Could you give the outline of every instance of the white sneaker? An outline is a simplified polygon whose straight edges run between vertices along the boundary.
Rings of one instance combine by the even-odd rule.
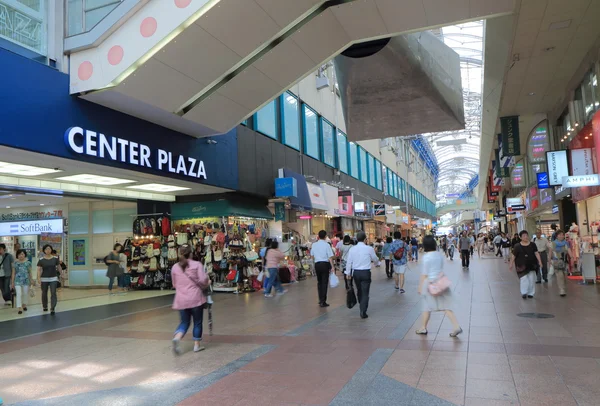
[[[193,351],[196,353],[197,352],[199,352],[205,350],[205,347],[201,345],[197,344],[195,344],[194,347]]]

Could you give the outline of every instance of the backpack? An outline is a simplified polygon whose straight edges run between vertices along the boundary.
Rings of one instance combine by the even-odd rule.
[[[402,244],[393,254],[394,259],[397,260],[401,260],[404,256],[405,249],[405,245],[402,241]]]

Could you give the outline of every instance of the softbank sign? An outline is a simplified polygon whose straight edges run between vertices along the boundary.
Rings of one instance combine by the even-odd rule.
[[[85,130],[80,127],[71,127],[65,133],[64,140],[67,147],[76,153],[129,164],[196,178],[207,179],[205,167],[203,161],[177,154],[161,149],[152,149],[147,145],[120,138],[107,136],[90,130]]]

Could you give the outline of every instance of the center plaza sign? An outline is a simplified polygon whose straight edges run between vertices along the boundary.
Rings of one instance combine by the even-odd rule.
[[[207,179],[204,161],[182,155],[175,155],[171,152],[159,148],[153,149],[144,144],[127,140],[122,138],[112,137],[79,127],[71,127],[65,132],[64,141],[68,148],[77,154],[81,154],[129,164],[158,170],[200,179]]]

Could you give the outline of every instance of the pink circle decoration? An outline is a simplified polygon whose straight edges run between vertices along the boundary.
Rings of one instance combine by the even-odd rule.
[[[179,8],[185,8],[190,5],[192,0],[173,0],[175,1],[175,5]]]
[[[107,54],[108,62],[112,65],[118,65],[122,60],[124,55],[124,51],[122,47],[118,45],[114,45],[116,46],[111,47]]]
[[[156,32],[157,28],[157,22],[155,18],[151,17],[146,17],[142,22],[140,26],[140,32],[142,36],[146,38],[150,37]]]
[[[88,61],[84,61],[79,65],[78,72],[78,76],[80,80],[85,81],[91,78],[91,77],[93,73],[93,65]]]

